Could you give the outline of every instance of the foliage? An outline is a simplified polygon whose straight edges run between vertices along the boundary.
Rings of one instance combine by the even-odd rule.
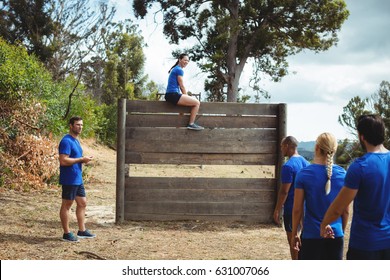
[[[51,18],[55,24],[54,32],[50,38],[49,44],[55,51],[53,55],[46,65],[53,75],[55,80],[63,80],[70,74],[75,74],[78,72],[83,71],[82,64],[88,61],[93,56],[104,54],[105,48],[105,35],[108,30],[115,12],[114,8],[108,6],[106,1],[99,1],[99,2],[87,0],[82,1],[74,0],[56,0],[50,2]],[[97,3],[97,8],[92,5]]]
[[[339,123],[349,129],[351,133],[357,137],[356,124],[358,118],[363,114],[376,114],[380,115],[383,119],[385,124],[386,130],[387,135],[389,135],[390,129],[390,83],[386,81],[382,81],[378,91],[370,96],[364,99],[358,96],[352,98],[348,103],[343,109],[343,114],[339,118]],[[384,144],[386,147],[390,148],[390,138],[386,136]]]
[[[147,78],[148,77],[143,75],[143,70],[145,62],[145,57],[143,51],[143,39],[136,32],[136,26],[135,26],[128,23],[123,25],[119,23],[118,29],[110,34],[107,39],[107,62],[104,70],[105,76],[105,81],[103,85],[103,92],[102,101],[107,104],[114,104],[119,98],[138,99],[142,96],[142,90]]]
[[[45,70],[42,64],[37,59],[32,56],[29,56],[27,52],[23,47],[10,45],[0,38],[0,100],[19,101],[23,99],[30,99],[33,97],[38,97],[48,95],[52,90],[52,86],[51,77],[48,71]]]
[[[109,105],[103,104],[99,107],[99,112],[95,114],[97,115],[99,114],[101,120],[99,127],[95,129],[96,137],[98,141],[106,144],[111,147],[116,147],[117,131],[117,103]]]
[[[0,112],[0,146],[3,150],[0,154],[0,175],[1,179],[0,186],[19,190],[28,191],[32,189],[40,189],[45,187],[49,184],[53,183],[53,178],[57,178],[58,168],[57,147],[49,136],[43,136],[38,125],[39,119],[45,112],[45,108],[38,103],[32,102],[15,102],[0,100],[0,106],[2,109]]]
[[[345,139],[341,141],[339,141],[337,149],[335,156],[335,161],[338,165],[342,166],[346,169],[347,169],[350,163],[355,159],[362,156],[364,152],[359,142],[354,140]]]
[[[3,37],[8,42],[12,44],[19,42],[23,43],[28,51],[29,54],[34,54],[43,62],[47,62],[53,55],[53,47],[48,43],[47,39],[53,36],[55,24],[53,20],[50,16],[50,0],[25,1],[17,0],[0,0],[0,37]]]
[[[358,139],[357,130],[357,121],[359,117],[364,114],[379,114],[383,119],[385,124],[386,134],[389,135],[390,129],[390,83],[386,81],[382,81],[377,92],[366,98],[362,98],[358,96],[353,97],[343,109],[343,113],[340,115],[338,120],[340,124],[348,129],[350,133],[356,137],[356,140],[350,140],[346,139],[342,142],[339,143],[338,149],[336,155],[336,162],[342,165],[346,166],[354,159],[363,155],[364,152]],[[384,146],[390,149],[390,141],[389,137],[385,137]]]
[[[101,129],[107,119],[99,112],[99,108],[91,97],[84,94],[83,86],[75,87],[77,81],[71,74],[64,82],[53,82],[49,73],[37,59],[28,55],[23,48],[9,45],[0,39],[0,83],[1,87],[0,104],[0,143],[1,151],[0,160],[1,184],[8,187],[28,190],[42,187],[49,183],[57,183],[56,178],[58,169],[57,138],[68,132],[68,120],[63,118],[66,108],[70,92],[75,88],[70,115],[78,115],[83,118],[85,125],[83,133],[84,137],[95,137],[95,131]]]
[[[136,16],[143,18],[152,7],[154,3],[158,3],[164,19],[164,34],[169,38],[171,43],[177,44],[185,40],[193,40],[197,42],[190,48],[184,51],[190,54],[192,60],[197,61],[201,71],[209,74],[206,89],[213,95],[212,100],[223,100],[226,93],[228,102],[235,102],[237,98],[240,77],[247,62],[252,61],[254,71],[252,79],[254,85],[258,82],[263,74],[268,75],[277,82],[288,73],[287,57],[306,49],[317,52],[326,50],[338,42],[337,34],[342,24],[349,15],[344,0],[317,0],[313,1],[299,0],[267,0],[235,1],[216,0],[212,1],[194,0],[179,0],[175,1],[153,0],[133,0],[133,8]]]
[[[29,54],[35,54],[46,66],[52,74],[55,80],[61,80],[65,79],[67,75],[78,72],[83,61],[88,60],[92,53],[104,51],[104,43],[102,35],[111,21],[115,12],[115,8],[109,8],[105,1],[99,1],[96,10],[90,0],[83,1],[73,0],[37,0],[33,1],[17,0],[10,1],[0,0],[0,24],[1,22],[0,34],[6,41],[12,44],[19,42],[25,46]]]

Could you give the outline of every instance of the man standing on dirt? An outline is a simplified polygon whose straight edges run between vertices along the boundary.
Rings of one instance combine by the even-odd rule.
[[[85,189],[83,184],[82,171],[82,164],[87,164],[92,160],[92,156],[83,156],[83,152],[78,137],[81,134],[83,126],[83,121],[81,117],[72,117],[69,122],[69,134],[65,135],[60,142],[59,147],[60,175],[60,183],[62,186],[62,203],[60,211],[60,218],[64,232],[62,240],[70,242],[79,242],[78,238],[93,238],[97,236],[89,232],[85,226],[85,215],[87,202],[86,199]],[[69,226],[70,214],[70,209],[74,201],[76,201],[76,215],[79,229],[76,237],[70,230]]]
[[[280,225],[280,214],[283,207],[283,220],[288,242],[291,244],[292,234],[292,213],[294,198],[294,188],[295,178],[298,171],[310,164],[306,159],[299,155],[297,150],[298,142],[296,138],[292,136],[286,136],[281,142],[281,151],[283,156],[289,158],[287,162],[282,166],[281,173],[281,186],[278,195],[278,197],[273,216],[274,220],[276,224]],[[298,253],[289,246],[290,250],[291,258],[294,260],[298,259]]]

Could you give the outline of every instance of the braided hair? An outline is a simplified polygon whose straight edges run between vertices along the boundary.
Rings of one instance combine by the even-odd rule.
[[[325,185],[325,194],[327,195],[330,193],[331,189],[331,182],[333,163],[333,158],[335,153],[337,149],[337,143],[336,139],[332,134],[328,133],[321,133],[323,134],[319,135],[316,142],[319,148],[322,155],[326,156],[326,165],[327,181]]]

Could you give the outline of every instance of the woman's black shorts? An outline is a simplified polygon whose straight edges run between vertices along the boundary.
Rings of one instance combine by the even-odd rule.
[[[177,104],[182,95],[183,94],[179,93],[175,92],[177,93],[166,93],[165,95],[165,99],[166,101],[171,103],[175,105]]]

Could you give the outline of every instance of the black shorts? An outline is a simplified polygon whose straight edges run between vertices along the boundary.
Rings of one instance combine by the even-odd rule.
[[[299,259],[302,260],[342,260],[343,256],[344,238],[342,237],[332,239],[323,239],[325,238],[317,239],[301,239],[302,244],[301,249],[299,253]]]
[[[86,197],[85,189],[83,184],[81,185],[62,185],[62,199],[69,200],[75,200],[76,196],[82,197]]]
[[[283,214],[283,219],[284,227],[286,232],[292,232],[292,215],[291,213],[289,214]]]
[[[387,249],[375,251],[368,251],[351,248],[348,248],[347,256],[347,260],[390,260],[390,249]]]
[[[181,93],[166,93],[165,95],[165,99],[166,101],[171,103],[175,105],[177,105],[178,102],[182,95]]]

